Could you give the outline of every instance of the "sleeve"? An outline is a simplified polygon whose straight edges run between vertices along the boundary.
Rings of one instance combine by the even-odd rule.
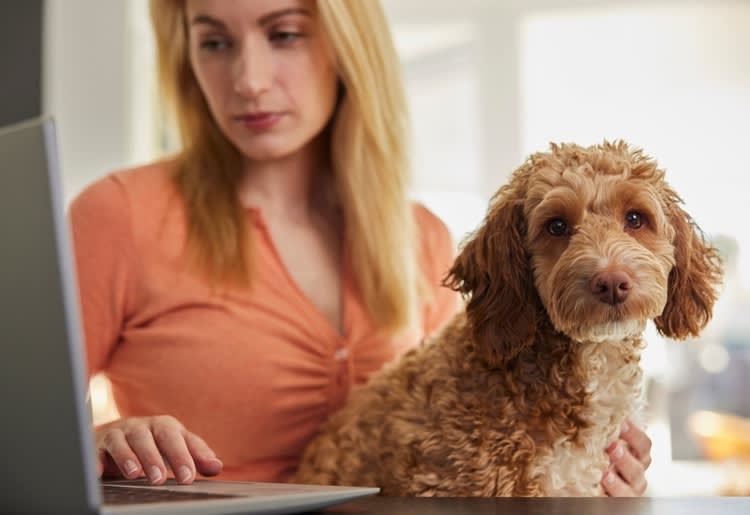
[[[85,189],[72,203],[69,210],[69,217],[72,233],[89,377],[106,368],[108,359],[118,342],[127,316],[132,280],[132,270],[135,256],[131,226],[129,205],[123,185],[115,176],[108,176]]]
[[[417,223],[422,239],[422,260],[428,284],[428,296],[423,315],[424,334],[429,335],[438,330],[456,314],[460,305],[460,297],[458,293],[441,284],[453,263],[455,256],[455,246],[449,230],[443,221],[426,208],[418,205]]]

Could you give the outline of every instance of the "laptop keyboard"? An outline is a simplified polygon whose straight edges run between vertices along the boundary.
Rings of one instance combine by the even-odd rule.
[[[181,491],[170,489],[154,487],[155,488],[146,488],[131,486],[118,486],[105,484],[101,486],[103,499],[105,505],[122,505],[142,503],[152,503],[184,501],[230,498],[236,498],[236,496],[223,494],[215,494]]]

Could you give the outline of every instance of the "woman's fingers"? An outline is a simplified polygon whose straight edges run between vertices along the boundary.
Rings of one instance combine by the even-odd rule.
[[[115,475],[112,467],[106,462],[111,461],[123,477],[128,478],[136,478],[142,471],[138,457],[128,442],[124,432],[119,428],[111,428],[103,434],[99,444],[100,452],[100,460],[102,472],[108,475]]]
[[[167,469],[150,428],[147,424],[139,423],[125,430],[127,443],[132,451],[137,457],[140,463],[141,468],[149,480],[153,484],[163,484],[167,478]]]
[[[633,497],[638,496],[627,482],[626,483],[612,467],[609,467],[604,473],[602,477],[601,484],[606,494],[613,497]]]
[[[647,482],[645,478],[645,472],[651,463],[651,450],[652,442],[646,433],[627,419],[621,427],[620,439],[610,445],[607,449],[611,464],[603,474],[601,484],[607,494],[611,496],[641,496],[647,491]]]
[[[185,431],[185,439],[188,449],[194,460],[198,472],[205,476],[214,476],[220,473],[223,467],[223,463],[218,459],[212,449],[207,445],[203,439],[193,433]]]
[[[187,433],[182,426],[162,421],[158,421],[152,427],[152,433],[157,446],[163,456],[169,464],[178,482],[186,484],[193,481],[196,473],[194,460],[189,450],[185,440],[185,434]]]
[[[223,465],[210,448],[200,437],[186,430],[180,422],[171,416],[122,419],[103,426],[97,429],[97,445],[99,452],[98,467],[101,475],[120,475],[126,478],[134,478],[145,474],[152,484],[162,484],[167,480],[168,465],[179,483],[189,483],[194,480],[197,472],[207,476],[215,475],[221,472]]]
[[[612,465],[612,473],[617,476],[628,486],[633,495],[642,495],[646,492],[647,483],[645,477],[645,466],[631,451],[627,443],[623,440],[619,440],[615,445],[611,446],[608,452]]]
[[[652,441],[644,431],[629,421],[627,421],[623,424],[620,436],[628,445],[633,455],[643,464],[644,468],[648,468],[652,460],[651,455]]]

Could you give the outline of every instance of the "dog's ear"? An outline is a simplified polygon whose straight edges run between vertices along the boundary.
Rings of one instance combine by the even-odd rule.
[[[675,250],[675,265],[669,275],[667,303],[661,315],[654,320],[656,326],[660,333],[669,338],[682,339],[692,336],[697,336],[710,320],[722,278],[721,260],[718,251],[707,243],[701,230],[681,207],[682,202],[678,195],[669,188],[665,188],[664,196],[669,220],[676,233],[674,244]]]
[[[523,182],[517,179],[499,190],[490,203],[490,208],[482,226],[466,242],[444,281],[445,285],[461,293],[467,301],[466,314],[479,351],[491,366],[503,367],[533,341],[540,312],[541,304],[536,294],[528,255],[525,247],[526,225],[523,209]]]

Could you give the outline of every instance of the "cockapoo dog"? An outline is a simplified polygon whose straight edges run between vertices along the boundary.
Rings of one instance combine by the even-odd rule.
[[[617,438],[622,421],[637,414],[642,396],[642,374],[639,364],[644,326],[652,319],[661,335],[678,340],[697,335],[710,320],[721,277],[719,256],[681,206],[682,201],[664,180],[664,173],[648,156],[620,141],[587,147],[552,144],[549,152],[533,154],[494,196],[483,224],[462,249],[445,281],[465,296],[466,306],[445,328],[375,376],[368,385],[353,392],[347,405],[330,419],[305,452],[296,480],[305,483],[379,486],[385,495],[466,496],[601,496],[600,479],[609,462],[603,449]]]

